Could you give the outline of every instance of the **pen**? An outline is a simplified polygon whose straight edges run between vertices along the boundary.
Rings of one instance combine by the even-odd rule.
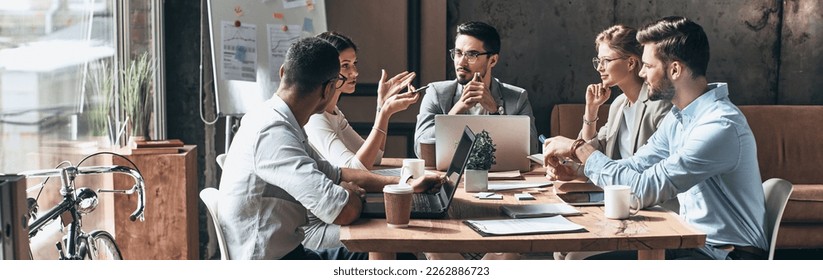
[[[428,85],[415,89],[415,90],[411,92],[414,93],[418,93],[424,90],[425,90],[430,86]]]

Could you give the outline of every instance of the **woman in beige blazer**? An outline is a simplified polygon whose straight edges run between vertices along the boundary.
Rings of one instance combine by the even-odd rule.
[[[652,101],[648,99],[648,91],[643,79],[638,74],[642,65],[641,59],[642,53],[642,47],[636,39],[637,30],[621,25],[615,25],[600,33],[595,40],[595,45],[599,55],[592,59],[593,65],[600,75],[601,83],[589,85],[586,92],[586,105],[580,137],[587,140],[612,159],[626,158],[634,154],[637,149],[646,143],[648,139],[656,130],[662,120],[672,106],[671,102],[659,101]],[[614,85],[618,87],[622,92],[610,106],[608,119],[605,125],[597,132],[595,126],[600,106],[608,100],[611,94],[611,89]]]

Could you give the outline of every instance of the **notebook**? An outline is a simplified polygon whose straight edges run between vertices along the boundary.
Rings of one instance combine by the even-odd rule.
[[[440,218],[445,217],[454,197],[457,187],[462,177],[463,172],[475,139],[474,133],[468,126],[464,126],[463,132],[456,150],[446,173],[447,182],[442,187],[439,192],[433,194],[425,193],[417,193],[413,194],[411,217],[415,219],[422,218]],[[369,193],[363,206],[362,217],[373,218],[381,218],[385,217],[385,207],[382,193]]]
[[[562,182],[564,183],[555,184],[554,192],[563,201],[574,206],[600,206],[604,205],[604,194],[602,188],[591,183],[575,182]]]
[[[441,171],[446,169],[460,137],[463,126],[469,126],[473,131],[478,132],[484,130],[488,131],[496,147],[496,164],[492,166],[490,171],[508,171],[515,170],[530,171],[530,163],[527,157],[530,152],[530,117],[521,115],[435,115],[435,134],[436,168]]]
[[[505,214],[513,218],[523,218],[546,217],[561,215],[565,216],[576,215],[582,215],[582,213],[575,208],[565,203],[544,203],[542,204],[533,204],[511,205],[504,205],[500,207],[501,211]]]

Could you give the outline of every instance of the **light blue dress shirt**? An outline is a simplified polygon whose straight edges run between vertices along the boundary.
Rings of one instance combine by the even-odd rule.
[[[757,159],[755,139],[744,115],[728,98],[728,86],[724,83],[709,84],[709,90],[681,110],[674,106],[654,135],[631,158],[613,161],[598,150],[589,157],[585,166],[585,173],[596,185],[629,185],[640,198],[644,207],[658,204],[676,196],[680,199],[680,216],[698,230],[707,234],[707,245],[723,245],[754,246],[763,249],[768,248],[764,230],[765,210],[764,196]]]

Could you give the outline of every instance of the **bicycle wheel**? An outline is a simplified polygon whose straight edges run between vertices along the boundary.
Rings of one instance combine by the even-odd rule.
[[[88,234],[86,238],[81,238],[80,241],[81,242],[80,247],[81,256],[85,259],[94,260],[122,260],[122,255],[111,234],[102,230],[97,230]]]

